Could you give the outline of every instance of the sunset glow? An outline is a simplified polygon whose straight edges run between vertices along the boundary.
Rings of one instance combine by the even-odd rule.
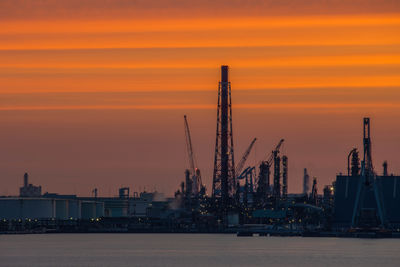
[[[184,150],[183,114],[187,114],[191,120],[197,156],[210,191],[216,107],[220,65],[229,65],[231,70],[234,128],[238,158],[252,137],[260,139],[255,157],[262,157],[282,136],[287,140],[286,149],[291,160],[289,190],[295,192],[300,190],[302,168],[306,167],[326,185],[337,173],[344,170],[345,156],[350,148],[361,140],[361,117],[372,114],[374,133],[378,169],[383,159],[390,158],[390,168],[400,173],[399,143],[400,87],[400,6],[397,1],[334,1],[323,8],[311,0],[308,8],[300,1],[293,1],[287,7],[272,1],[256,1],[243,7],[232,1],[184,4],[173,0],[169,5],[157,0],[165,8],[159,9],[144,1],[93,1],[43,1],[50,4],[37,4],[33,1],[1,1],[0,7],[0,121],[2,130],[0,134],[0,176],[4,186],[2,194],[14,193],[25,170],[30,172],[38,184],[44,184],[45,190],[81,194],[89,192],[96,184],[105,195],[116,193],[116,187],[127,184],[138,190],[155,187],[170,194],[178,187],[187,163]],[[324,150],[327,156],[320,158],[322,140],[331,140]],[[221,17],[216,10],[225,5],[229,6]],[[73,5],[80,7],[78,12],[72,12]],[[70,169],[59,177],[59,170]],[[106,158],[113,160],[104,165]]]

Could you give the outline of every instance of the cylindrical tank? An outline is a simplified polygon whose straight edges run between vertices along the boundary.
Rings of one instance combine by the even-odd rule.
[[[5,219],[9,220],[10,219],[20,219],[21,217],[20,203],[18,198],[2,198],[4,199],[0,199],[0,219]]]
[[[68,200],[68,207],[69,205],[68,214],[68,218],[71,219],[80,219],[81,217],[81,201],[73,199],[69,199],[71,200]]]
[[[96,218],[104,217],[104,202],[96,202]]]
[[[55,216],[55,202],[53,199],[35,198],[22,198],[24,199],[20,199],[21,209],[21,214],[22,218],[39,219],[47,219],[54,218]]]
[[[96,202],[94,201],[82,201],[81,204],[81,218],[87,220],[96,218]]]
[[[55,210],[56,212],[55,202],[53,199],[39,198],[2,198],[0,201],[0,218],[3,219],[48,219],[55,218]]]
[[[69,205],[68,200],[61,199],[57,199],[55,200],[56,208],[56,218],[61,220],[65,220],[68,219],[69,212],[68,211]]]

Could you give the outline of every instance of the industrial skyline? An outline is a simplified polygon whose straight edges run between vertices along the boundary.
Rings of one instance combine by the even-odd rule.
[[[317,176],[319,185],[330,184],[339,172],[347,173],[345,157],[354,144],[361,148],[359,118],[370,117],[374,121],[373,136],[374,162],[379,173],[384,160],[388,160],[389,172],[400,172],[399,144],[400,126],[397,122],[400,114],[400,31],[399,6],[396,1],[384,0],[351,1],[331,0],[326,2],[293,0],[283,3],[275,1],[252,1],[243,5],[242,1],[198,1],[194,3],[178,1],[133,1],[75,1],[51,1],[0,1],[0,149],[0,195],[16,195],[21,184],[20,176],[27,171],[33,183],[43,186],[43,191],[88,195],[97,187],[100,195],[111,196],[121,187],[128,186],[135,191],[156,190],[172,195],[184,176],[184,169],[188,168],[182,117],[187,114],[197,159],[207,191],[211,195],[214,161],[216,104],[220,65],[229,65],[232,85],[233,127],[236,162],[254,137],[258,138],[248,160],[254,165],[269,152],[282,137],[286,140],[282,150],[289,159],[289,192],[302,192],[304,167],[308,170],[311,179]],[[222,6],[226,12],[218,12]]]
[[[0,265],[20,266],[234,266],[398,266],[400,261],[400,0],[39,0],[0,0],[0,238]]]
[[[234,157],[234,148],[231,88],[229,69],[228,65],[221,65],[221,79],[218,86],[217,118],[215,151],[214,158],[214,168],[211,186],[203,183],[199,166],[196,160],[187,115],[184,115],[184,122],[185,142],[187,151],[186,155],[189,165],[185,172],[185,179],[181,186],[181,192],[186,192],[186,198],[207,194],[207,186],[208,188],[208,195],[212,198],[217,200],[220,205],[227,207],[229,202],[234,200],[234,195],[239,195],[239,188],[246,188],[251,184],[249,188],[258,187],[257,192],[250,191],[257,197],[257,194],[266,195],[270,194],[276,198],[285,198],[290,191],[288,189],[288,158],[286,155],[280,156],[279,154],[285,140],[281,139],[274,149],[270,153],[267,149],[262,157],[251,163],[247,161],[258,138],[254,138],[244,153],[238,164],[235,164]],[[317,179],[314,174],[312,190],[310,187],[310,178],[305,167],[303,177],[294,177],[295,184],[302,179],[302,193],[307,195],[309,192],[312,197],[314,190],[317,195]],[[364,137],[363,144],[367,167],[372,169],[371,152],[371,146],[370,141],[366,142]],[[28,185],[28,173],[24,174],[24,183],[20,190],[35,191],[41,191],[41,187],[36,187],[31,184]],[[358,158],[358,152],[357,148],[353,148],[348,156],[347,163],[347,172],[350,176],[350,157],[353,156],[352,165],[356,164],[354,157]],[[363,129],[364,135],[370,138],[370,133],[369,118],[364,118],[364,125]],[[388,176],[388,164],[386,159],[382,166],[382,174]],[[90,194],[98,196],[98,188],[102,184],[95,184]],[[135,195],[142,191],[146,191],[146,187],[141,188],[134,186],[132,191]],[[119,187],[119,195],[121,195],[121,190],[127,189],[129,197],[129,187]],[[148,191],[157,191],[156,186],[147,188]],[[262,197],[256,201],[263,202]],[[255,166],[251,166],[259,164],[259,169]],[[374,172],[380,172],[376,168]],[[325,185],[330,186],[328,181]]]

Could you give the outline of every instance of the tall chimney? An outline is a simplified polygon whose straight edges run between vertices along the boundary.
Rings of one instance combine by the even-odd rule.
[[[24,186],[25,188],[28,187],[28,173],[25,173],[24,176]]]
[[[388,176],[388,165],[387,161],[384,161],[383,164],[383,176]]]
[[[307,172],[307,170],[308,169],[304,168],[303,186],[303,194],[307,195],[309,191],[309,176]]]
[[[235,172],[232,123],[231,88],[228,75],[229,66],[223,65],[221,68],[221,80],[219,84],[218,93],[217,119],[216,140],[214,159],[213,186],[213,198],[217,200],[220,204],[221,211],[225,212],[230,207],[229,203],[235,192],[236,182],[235,180],[236,176]]]

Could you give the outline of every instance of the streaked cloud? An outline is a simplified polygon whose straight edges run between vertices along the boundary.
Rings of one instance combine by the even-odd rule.
[[[67,93],[49,93],[3,94],[0,100],[0,110],[33,110],[99,110],[103,109],[114,110],[123,110],[127,109],[138,110],[158,110],[162,109],[179,110],[215,109],[215,91],[195,91],[184,93],[177,91],[161,91],[159,92],[119,92]],[[233,91],[234,101],[233,105],[235,109],[298,110],[298,112],[314,110],[330,110],[339,109],[347,112],[351,109],[358,110],[364,110],[370,108],[378,108],[382,110],[400,109],[400,87],[394,87],[378,88],[374,87],[346,88],[334,88],[293,89],[295,88],[281,89],[237,90]],[[385,94],[376,93],[380,90],[384,90]]]
[[[65,18],[69,19],[90,18],[130,18],[134,17],[149,18],[161,17],[165,18],[178,17],[216,17],[251,16],[259,15],[270,16],[295,15],[313,15],[318,14],[322,15],[335,14],[361,14],[388,13],[399,12],[400,8],[397,0],[326,0],[322,4],[320,0],[288,0],[284,1],[266,0],[254,0],[250,1],[232,0],[199,0],[195,1],[173,0],[154,0],[152,1],[142,0],[44,0],[40,1],[30,0],[4,0],[0,2],[0,18],[3,20],[23,19],[21,20]]]
[[[374,144],[379,143],[374,159],[393,158],[393,168],[400,168],[398,137],[400,128],[396,122],[400,114],[400,6],[398,0],[291,0],[285,1],[263,0],[248,1],[232,0],[211,1],[79,0],[2,0],[0,4],[0,138],[0,175],[11,192],[18,187],[16,177],[28,169],[33,171],[49,191],[85,194],[96,184],[104,192],[109,184],[130,184],[137,188],[157,184],[163,192],[172,193],[181,180],[185,166],[182,115],[189,114],[205,180],[210,186],[215,128],[216,91],[219,79],[219,65],[230,65],[234,112],[235,146],[239,154],[254,136],[260,137],[260,151],[268,151],[283,135],[288,141],[288,154],[291,158],[290,191],[295,192],[300,188],[299,178],[303,167],[310,167],[320,184],[328,184],[343,164],[348,149],[359,139],[361,116],[373,116]],[[71,184],[79,186],[76,193]]]

